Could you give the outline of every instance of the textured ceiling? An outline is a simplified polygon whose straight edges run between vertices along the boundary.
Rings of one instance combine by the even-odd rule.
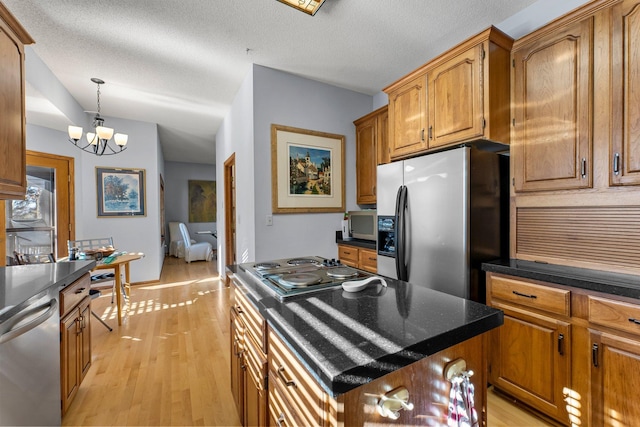
[[[532,4],[532,0],[327,0],[314,18],[273,0],[2,0],[37,42],[32,48],[85,110],[95,110],[95,86],[89,79],[96,76],[107,82],[101,89],[102,115],[157,123],[165,160],[213,164],[215,157],[215,135],[252,63],[269,67],[370,95],[378,93],[381,89],[450,47],[493,24],[497,24]],[[28,121],[66,131],[66,125],[38,114],[35,100],[28,103]]]

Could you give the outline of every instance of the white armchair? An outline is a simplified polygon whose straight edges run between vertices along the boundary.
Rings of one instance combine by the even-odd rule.
[[[192,243],[189,233],[184,223],[179,223],[179,228],[183,238],[184,244],[184,258],[187,263],[197,260],[204,260],[209,261],[213,259],[213,252],[211,244],[207,242]]]
[[[169,222],[169,232],[170,236],[169,255],[174,256],[180,258],[184,258],[184,247],[185,247],[182,234],[179,228],[180,222]],[[191,238],[190,243],[195,245],[196,241]]]

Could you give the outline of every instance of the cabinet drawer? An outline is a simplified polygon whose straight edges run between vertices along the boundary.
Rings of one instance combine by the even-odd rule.
[[[373,273],[377,273],[377,256],[376,251],[367,249],[359,249],[359,255],[358,260],[359,268]]]
[[[270,419],[270,426],[292,427],[305,425],[299,418],[297,413],[287,403],[286,393],[276,384],[276,385],[269,387],[269,394],[268,403],[269,409],[268,411]]]
[[[269,331],[269,347],[268,360],[270,384],[269,388],[272,389],[271,384],[280,389],[283,398],[302,421],[301,425],[322,425],[327,407],[326,395],[292,352],[276,333]],[[278,415],[273,415],[277,420]]]
[[[85,297],[89,295],[90,285],[90,274],[87,273],[75,282],[60,291],[60,313],[62,317],[80,303]]]
[[[636,305],[608,299],[592,296],[588,296],[588,320],[593,323],[640,335],[640,305]]]
[[[353,247],[345,246],[340,245],[338,253],[339,259],[343,264],[352,266],[356,266],[358,262],[358,249]]]
[[[245,340],[245,357],[248,373],[254,380],[259,390],[266,390],[265,380],[267,376],[266,363],[266,357],[252,337],[247,336]]]
[[[246,330],[252,335],[254,339],[260,346],[262,351],[266,353],[266,323],[264,319],[260,314],[257,309],[247,298],[241,291],[234,287],[232,287],[233,291],[233,299],[232,303],[237,313],[240,317],[246,327]]]
[[[502,277],[498,277],[491,275],[491,298],[526,306],[565,316],[570,316],[570,291],[568,290],[554,288]]]

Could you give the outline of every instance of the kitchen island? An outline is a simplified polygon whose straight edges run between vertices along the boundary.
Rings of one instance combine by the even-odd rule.
[[[254,276],[237,266],[229,266],[226,271],[232,279],[232,387],[239,409],[245,425],[257,422],[276,424],[359,425],[369,422],[383,423],[392,422],[402,425],[445,425],[451,384],[445,372],[451,365],[454,378],[467,373],[476,390],[475,401],[480,420],[484,419],[486,395],[486,366],[484,333],[501,325],[503,321],[502,312],[483,305],[405,282],[386,279],[388,286],[372,285],[358,293],[347,293],[340,287],[326,289],[281,300]],[[256,378],[269,377],[264,385],[243,379],[243,366],[248,368],[245,375]],[[253,412],[262,411],[260,402],[264,397],[269,396],[267,408],[254,419]]]

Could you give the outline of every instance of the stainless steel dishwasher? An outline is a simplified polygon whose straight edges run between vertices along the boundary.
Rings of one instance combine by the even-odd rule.
[[[36,425],[59,426],[61,421],[60,374],[60,317],[58,305],[58,289],[53,286],[28,299],[25,303],[12,307],[6,307],[0,311],[0,425]]]

